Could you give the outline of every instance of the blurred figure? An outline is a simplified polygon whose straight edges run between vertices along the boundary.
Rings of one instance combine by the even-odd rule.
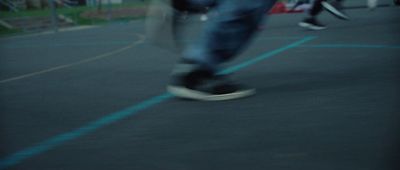
[[[324,0],[314,0],[313,4],[311,8],[308,13],[309,16],[305,18],[302,22],[299,23],[299,26],[313,30],[319,30],[326,29],[326,26],[317,20],[317,16],[325,9],[336,17],[343,20],[347,20],[350,18],[344,13],[342,5],[343,0],[330,0],[332,1]]]
[[[178,17],[183,14],[185,15],[203,11],[207,8],[211,8],[219,16],[208,19],[205,23],[205,28],[201,30],[201,35],[198,42],[191,44],[183,49],[183,57],[176,65],[173,70],[171,76],[171,81],[167,87],[168,92],[180,98],[208,101],[229,100],[248,96],[255,93],[254,89],[248,88],[228,80],[229,75],[221,75],[221,64],[228,61],[238,54],[249,42],[256,32],[265,15],[265,11],[269,11],[273,6],[277,0],[180,0],[172,0],[171,3],[174,10],[174,16]],[[173,28],[179,29],[181,22],[174,22]],[[179,34],[179,31],[175,33]]]

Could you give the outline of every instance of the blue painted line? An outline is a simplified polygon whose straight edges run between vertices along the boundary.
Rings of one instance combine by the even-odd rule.
[[[304,43],[316,38],[317,37],[311,36],[307,37],[306,37],[298,41],[281,48],[279,48],[275,50],[269,52],[242,63],[231,67],[226,69],[219,73],[222,74],[228,74],[232,73],[249,66],[254,64],[271,57],[287,50],[293,48],[297,47]]]
[[[15,153],[0,161],[0,169],[4,169],[17,164],[26,159],[33,157],[49,150],[63,144],[64,143],[75,139],[88,134],[105,126],[133,115],[137,114],[138,112],[158,104],[163,102],[173,97],[170,93],[165,93],[158,96],[151,98],[131,107],[125,109],[117,112],[112,113],[107,116],[101,118],[84,126],[73,131],[58,135],[47,140],[34,146]]]
[[[254,38],[254,40],[258,41],[265,40],[297,40],[305,37],[303,35],[302,37],[296,36],[259,36]],[[194,43],[198,42],[197,40],[193,39],[185,39],[181,40],[174,40],[178,42],[189,43]],[[166,43],[173,42],[173,40],[166,40],[162,41],[156,41],[162,43]],[[151,44],[151,42],[148,43]]]
[[[132,106],[120,111],[115,112],[87,124],[75,130],[58,135],[51,138],[32,147],[30,147],[10,155],[5,158],[0,160],[0,169],[5,169],[12,166],[16,165],[27,159],[28,159],[52,149],[69,141],[74,140],[80,137],[88,134],[106,126],[113,123],[126,118],[134,115],[141,111],[166,101],[174,97],[170,93],[165,93],[160,95],[156,96]],[[235,66],[228,68],[221,73],[231,73],[252,65],[256,63],[280,53],[284,51],[298,46],[302,44],[315,38],[316,37],[305,37],[305,38],[281,48],[266,53],[253,59]]]
[[[359,44],[322,44],[318,45],[302,45],[298,47],[316,48],[367,48],[384,49],[400,49],[400,46],[398,45],[377,45]]]
[[[295,36],[261,36],[259,37],[255,37],[255,40],[295,40],[300,39],[305,37]]]

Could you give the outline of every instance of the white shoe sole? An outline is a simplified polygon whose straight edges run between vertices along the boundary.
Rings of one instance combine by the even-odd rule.
[[[246,97],[255,94],[255,90],[252,89],[233,93],[228,94],[214,95],[198,91],[193,90],[186,88],[175,86],[168,86],[167,89],[168,92],[176,96],[181,98],[197,100],[206,101],[219,101],[236,99]]]
[[[326,27],[316,26],[308,23],[302,22],[301,21],[298,25],[301,27],[307,28],[313,30],[321,30],[326,29]]]

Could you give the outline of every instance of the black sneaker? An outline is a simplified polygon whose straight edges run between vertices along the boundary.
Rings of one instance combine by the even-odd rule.
[[[327,27],[319,22],[314,18],[310,18],[306,19],[299,23],[299,26],[313,30],[322,30],[327,28]]]
[[[180,98],[197,100],[208,101],[215,101],[228,100],[240,98],[249,96],[255,93],[254,89],[245,88],[241,86],[228,81],[227,77],[220,75],[216,75],[210,71],[203,69],[199,68],[197,64],[187,63],[179,63],[175,69],[172,74],[172,81],[167,87],[167,91],[175,96]]]
[[[343,8],[341,2],[335,1],[337,0],[332,0],[331,2],[323,1],[321,3],[322,6],[329,12],[338,18],[344,20],[349,20],[349,18],[345,12],[344,14]]]

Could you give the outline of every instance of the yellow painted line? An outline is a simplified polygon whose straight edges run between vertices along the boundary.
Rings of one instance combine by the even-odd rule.
[[[16,35],[9,37],[0,37],[0,40],[10,40],[14,39],[27,38],[39,36],[46,35],[55,34],[55,32],[53,31],[43,31],[45,32],[33,33],[28,33],[21,35]],[[94,28],[98,28],[100,26],[79,26],[75,27],[67,28],[62,28],[57,32],[63,32],[74,31],[90,29]]]
[[[136,46],[144,42],[145,40],[145,36],[140,34],[136,34],[136,35],[139,39],[131,44],[129,44],[129,45],[110,52],[102,54],[89,58],[72,63],[58,66],[39,71],[34,72],[14,77],[2,80],[0,80],[0,84],[2,83],[6,83],[23,79],[32,77],[51,72],[76,66],[91,62],[108,57],[109,57],[127,50]]]

